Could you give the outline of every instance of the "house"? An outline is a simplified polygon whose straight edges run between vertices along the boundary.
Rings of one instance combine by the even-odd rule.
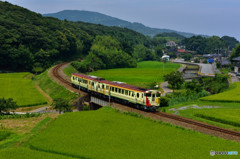
[[[232,61],[236,62],[236,64],[234,68],[234,72],[237,73],[239,73],[240,71],[240,55],[239,57],[233,58]]]
[[[177,46],[177,45],[174,41],[170,41],[166,43],[166,46],[173,47]]]

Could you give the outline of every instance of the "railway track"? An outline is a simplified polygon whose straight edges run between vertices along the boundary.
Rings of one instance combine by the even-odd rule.
[[[167,113],[161,112],[155,112],[150,114],[155,115],[170,119],[184,123],[196,126],[210,130],[217,132],[219,132],[225,134],[232,135],[230,136],[240,137],[240,132],[226,129],[211,125],[201,122],[191,119],[175,115]],[[60,76],[59,72],[61,67],[67,63],[61,63],[63,64],[56,65],[53,69],[53,75],[62,82],[70,86],[71,86],[71,82],[70,82],[62,77]]]
[[[62,63],[55,66],[54,65],[53,71],[53,75],[62,82],[70,86],[71,86],[71,82],[70,82],[62,77],[63,76],[60,76],[59,72],[60,70],[59,69],[64,65],[68,63],[67,61],[66,63]]]

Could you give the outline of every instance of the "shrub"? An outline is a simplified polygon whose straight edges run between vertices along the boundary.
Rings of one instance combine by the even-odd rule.
[[[160,98],[160,107],[170,106],[169,105],[169,101],[171,100],[167,97],[164,97],[164,96]]]

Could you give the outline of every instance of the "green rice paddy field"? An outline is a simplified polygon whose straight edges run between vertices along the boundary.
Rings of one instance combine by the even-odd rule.
[[[1,73],[0,76],[0,98],[4,97],[5,98],[13,98],[14,102],[15,100],[19,106],[34,106],[38,105],[47,104],[47,101],[43,95],[35,88],[32,80],[31,79],[31,75],[32,74],[24,72],[26,73]]]
[[[223,102],[240,102],[240,82],[236,82],[234,83],[236,86],[237,87],[228,91],[225,91],[225,92],[213,95],[201,98],[200,100],[205,101]]]
[[[142,118],[119,113],[111,108],[107,107],[96,111],[69,113],[62,115],[56,120],[49,125],[46,129],[29,141],[30,148],[33,150],[37,150],[40,152],[48,152],[54,154],[60,154],[66,156],[80,158],[119,159],[126,158],[137,159],[142,158],[146,159],[159,158],[205,158],[212,158],[209,154],[210,150],[221,151],[240,151],[240,143],[230,141],[206,135],[196,132],[173,126],[168,124],[157,122]],[[5,153],[0,151],[0,156]]]
[[[137,68],[125,68],[113,69],[94,71],[96,72],[92,72],[89,74],[105,78],[107,80],[114,81],[118,81],[125,82],[132,85],[143,87],[147,87],[151,83],[155,81],[158,82],[163,82],[163,64],[162,62],[152,61],[146,61],[142,62],[139,62]],[[180,65],[178,64],[167,62],[164,66],[164,74],[167,74],[180,68]]]
[[[234,130],[240,131],[240,117],[239,119],[240,113],[240,103],[236,103],[232,102],[228,103],[229,102],[217,102],[201,101],[197,101],[195,102],[183,103],[178,105],[172,106],[167,108],[167,113],[172,113],[189,118],[190,118],[207,123],[221,127]]]

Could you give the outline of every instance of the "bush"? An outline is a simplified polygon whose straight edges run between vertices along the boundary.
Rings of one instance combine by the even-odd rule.
[[[169,102],[169,106],[170,106],[186,102],[191,101],[195,101],[202,97],[208,96],[209,94],[208,92],[204,91],[198,93],[191,91],[192,92],[188,91],[187,92],[177,93],[169,95],[170,99]]]
[[[169,101],[171,100],[167,97],[164,97],[164,96],[160,98],[160,107],[170,106],[169,105]]]

